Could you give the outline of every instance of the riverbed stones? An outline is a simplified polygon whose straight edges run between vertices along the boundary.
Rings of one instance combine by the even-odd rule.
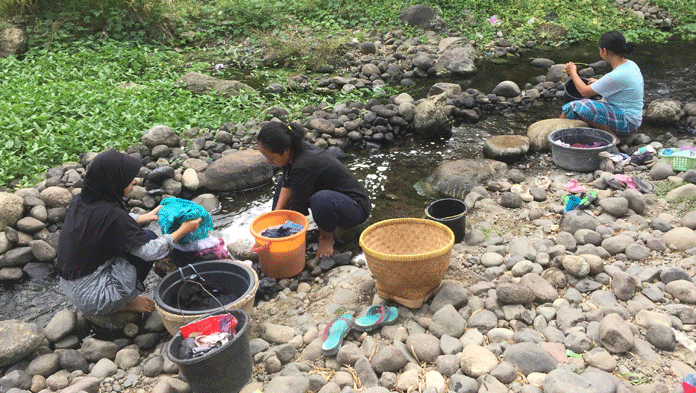
[[[502,81],[493,89],[492,94],[509,98],[515,97],[520,95],[520,88],[515,82],[511,81]]]
[[[11,365],[16,363],[34,351],[42,343],[45,338],[45,333],[43,329],[34,324],[27,323],[12,319],[8,320],[0,321],[0,367]]]
[[[612,313],[606,316],[601,320],[599,328],[599,336],[602,344],[610,353],[623,353],[632,349],[635,342],[631,328],[623,318],[617,314]]]
[[[696,232],[690,228],[684,227],[678,227],[674,228],[663,234],[663,237],[666,242],[668,246],[672,246],[676,249],[680,251],[685,251],[692,248],[696,247]]]
[[[420,136],[427,139],[439,136],[449,136],[451,133],[451,124],[448,122],[447,115],[444,110],[445,104],[449,94],[443,93],[435,96],[428,97],[419,103],[415,108],[414,112],[413,127],[415,132]]]
[[[462,352],[460,359],[460,366],[465,375],[476,378],[489,373],[499,364],[498,360],[495,355],[486,348],[476,345],[467,345]]]
[[[271,180],[273,173],[273,167],[259,151],[255,150],[243,150],[226,155],[212,163],[204,172],[205,185],[209,190],[224,191],[236,191],[246,189],[264,184]]]
[[[19,196],[4,192],[0,192],[0,230],[4,230],[8,226],[14,226],[17,221],[22,218],[22,215],[24,211],[24,200]]]
[[[20,55],[28,50],[28,37],[24,30],[17,26],[11,25],[0,30],[0,58],[4,58],[13,55]]]
[[[649,103],[644,115],[644,122],[659,125],[676,125],[680,120],[684,114],[684,112],[679,102],[669,98],[657,98]]]
[[[401,21],[415,27],[426,28],[429,26],[431,21],[435,20],[436,16],[436,13],[434,9],[428,6],[421,4],[410,6],[401,11],[400,16]]]
[[[504,360],[516,366],[525,376],[531,373],[536,372],[548,373],[557,367],[557,361],[545,350],[535,343],[529,342],[524,342],[511,345],[504,352],[502,356]]]
[[[475,187],[479,185],[485,184],[489,181],[504,176],[508,168],[506,164],[499,161],[487,159],[465,159],[446,162],[438,166],[433,173],[424,180],[424,185],[431,193],[445,197],[464,199],[469,192]]]
[[[442,67],[448,71],[456,75],[469,75],[477,73],[477,69],[474,63],[475,52],[472,46],[468,44],[464,46],[444,50],[440,55],[437,62],[438,66]]]
[[[584,121],[578,120],[574,120],[555,118],[538,121],[529,126],[527,133],[530,143],[530,148],[535,151],[548,151],[551,147],[548,138],[549,134],[556,130],[568,128],[585,127],[589,126]]]

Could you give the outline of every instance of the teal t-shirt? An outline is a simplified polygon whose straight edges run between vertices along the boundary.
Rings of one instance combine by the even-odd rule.
[[[591,88],[598,94],[602,96],[606,101],[622,110],[628,121],[640,127],[642,120],[644,82],[642,74],[636,63],[628,59],[624,64],[620,65],[597,81],[591,84]]]

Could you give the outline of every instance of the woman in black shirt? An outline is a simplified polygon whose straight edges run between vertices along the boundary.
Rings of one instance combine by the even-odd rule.
[[[307,215],[311,209],[313,217],[319,228],[320,236],[317,252],[317,257],[333,255],[334,233],[337,227],[347,228],[358,225],[366,221],[371,210],[371,204],[364,187],[340,161],[327,152],[304,141],[304,132],[300,126],[294,124],[290,126],[277,122],[270,122],[263,126],[258,135],[258,149],[274,166],[282,168],[283,172],[277,184],[273,204],[273,210],[288,209]]]

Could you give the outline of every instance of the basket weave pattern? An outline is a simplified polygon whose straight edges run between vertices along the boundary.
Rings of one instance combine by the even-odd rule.
[[[663,155],[664,148],[658,152],[658,154],[662,162],[666,163],[666,164],[671,166],[673,170],[678,171],[686,171],[692,169],[696,166],[696,157],[690,157],[670,155]],[[680,150],[676,149],[675,152],[676,153],[680,152]]]
[[[383,298],[393,300],[408,307],[415,308],[420,307],[434,292],[439,286],[448,267],[455,235],[447,226],[430,220],[411,218],[402,218],[383,221],[372,225],[363,232],[360,238],[360,245],[365,253],[368,266],[375,278],[378,295]]]

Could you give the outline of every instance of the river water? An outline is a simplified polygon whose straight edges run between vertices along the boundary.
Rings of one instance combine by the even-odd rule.
[[[418,194],[413,186],[416,182],[430,174],[437,165],[450,160],[481,157],[482,144],[490,136],[505,134],[525,134],[527,127],[535,121],[559,116],[560,103],[543,103],[526,113],[516,113],[512,116],[486,115],[478,124],[456,126],[450,139],[417,144],[410,141],[372,155],[362,152],[349,152],[344,162],[365,185],[372,198],[374,207],[368,224],[390,218],[423,216],[424,209],[431,200]],[[667,44],[647,44],[638,46],[631,57],[641,68],[645,81],[645,101],[649,102],[656,98],[667,97],[683,101],[696,101],[696,87],[692,83],[696,78],[696,60],[690,43],[675,41]],[[570,61],[591,63],[600,59],[595,45],[585,44],[561,49],[528,51],[522,58],[502,61],[484,61],[477,64],[479,72],[470,79],[439,79],[421,80],[412,94],[417,96],[437,82],[459,83],[464,88],[475,88],[489,93],[502,80],[512,80],[522,87],[527,83],[536,84],[535,76],[544,75],[546,71],[530,66],[530,59],[536,57],[548,58],[558,63]],[[44,326],[57,311],[70,306],[56,288],[57,279],[52,275],[41,279],[27,280],[18,284],[0,286],[0,320],[14,318]],[[273,186],[269,184],[254,190],[219,195],[223,208],[213,216],[216,231],[228,244],[243,239],[253,239],[249,231],[249,224],[260,214],[270,210]],[[524,159],[523,165],[540,168],[551,164],[532,155]],[[668,131],[674,134],[678,131],[644,126],[640,130],[656,138]]]

